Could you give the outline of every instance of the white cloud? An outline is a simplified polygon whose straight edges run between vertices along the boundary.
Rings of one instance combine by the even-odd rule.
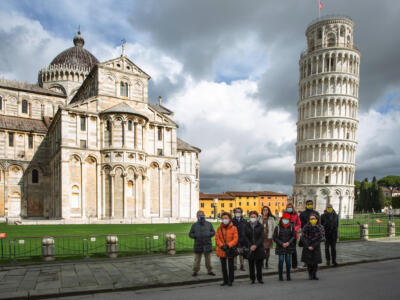
[[[29,19],[12,12],[3,12],[0,12],[0,38],[2,41],[0,48],[0,71],[2,76],[10,79],[14,79],[24,81],[36,82],[39,69],[48,65],[54,56],[54,53],[58,53],[72,45],[72,42],[54,36],[44,29],[38,21]]]
[[[243,172],[255,170],[261,171],[288,170],[293,166],[293,154],[284,149],[286,144],[294,142],[296,135],[295,120],[291,120],[291,115],[287,112],[276,110],[267,111],[258,98],[253,97],[257,92],[257,82],[248,80],[235,81],[230,84],[206,81],[194,82],[189,78],[183,91],[172,97],[168,104],[169,108],[173,109],[175,113],[175,118],[183,128],[183,136],[189,138],[191,142],[202,149],[202,170],[207,174],[236,174],[241,177]]]

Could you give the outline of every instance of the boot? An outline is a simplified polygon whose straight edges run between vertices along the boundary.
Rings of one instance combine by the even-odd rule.
[[[283,281],[283,275],[280,271],[279,274],[279,281]]]
[[[311,266],[309,264],[307,267],[309,276],[309,280],[312,280],[313,278],[313,270]]]
[[[266,260],[265,264],[265,268],[268,269],[269,268],[268,264],[268,260]]]
[[[287,273],[287,281],[291,281],[291,277],[290,273]]]

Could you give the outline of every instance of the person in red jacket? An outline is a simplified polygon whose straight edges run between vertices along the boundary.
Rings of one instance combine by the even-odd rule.
[[[224,285],[232,286],[234,279],[234,256],[229,256],[230,250],[236,247],[238,243],[238,232],[236,227],[232,223],[232,217],[229,212],[224,212],[221,217],[222,221],[221,225],[218,227],[216,235],[216,244],[217,248],[216,253],[220,259],[221,263],[223,278],[223,282],[220,286],[226,286]],[[228,271],[227,268],[227,260],[228,262]]]
[[[294,224],[296,235],[295,250],[292,255],[292,268],[296,270],[298,262],[297,257],[297,253],[296,244],[298,237],[298,232],[301,228],[301,221],[299,216],[294,208],[293,204],[289,203],[288,203],[286,207],[286,212],[290,214],[290,222]]]

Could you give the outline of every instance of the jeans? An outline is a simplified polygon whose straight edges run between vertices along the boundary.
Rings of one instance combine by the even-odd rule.
[[[224,284],[225,283],[232,283],[234,280],[234,259],[233,257],[231,258],[220,258],[223,277]],[[227,259],[228,261],[228,268],[227,265]]]
[[[279,255],[279,259],[278,268],[279,276],[282,276],[283,272],[283,267],[285,261],[286,264],[286,271],[287,275],[290,274],[291,266],[291,254],[282,254],[284,255]]]
[[[257,260],[253,259],[249,259],[248,261],[249,265],[249,269],[250,279],[254,282],[257,276],[257,279],[260,283],[262,280],[262,271],[263,259],[259,259]]]
[[[203,253],[205,254],[199,253],[195,253],[195,257],[193,267],[193,272],[198,273],[200,269],[200,265],[202,257],[203,254],[205,257],[205,263],[208,273],[211,273],[212,271],[211,258],[211,253]]]

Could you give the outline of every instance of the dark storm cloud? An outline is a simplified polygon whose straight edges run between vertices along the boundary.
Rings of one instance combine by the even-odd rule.
[[[260,84],[260,95],[264,97],[266,104],[284,108],[294,113],[298,96],[297,82],[298,78],[298,60],[300,52],[305,46],[305,38],[304,33],[307,25],[316,15],[316,1],[306,0],[278,1],[206,0],[200,1],[171,0],[167,1],[146,1],[145,5],[136,7],[131,20],[133,27],[146,32],[152,37],[152,41],[161,48],[184,63],[184,69],[197,78],[212,78],[212,67],[217,57],[237,41],[243,40],[248,34],[256,34],[261,43],[271,50],[269,58],[270,69],[262,76]],[[400,2],[390,0],[362,0],[357,1],[341,0],[325,0],[323,14],[338,13],[351,16],[356,25],[355,38],[362,52],[361,75],[361,110],[366,110],[383,96],[388,88],[398,87],[400,81],[400,73],[397,69],[400,63],[398,27],[400,29]]]

